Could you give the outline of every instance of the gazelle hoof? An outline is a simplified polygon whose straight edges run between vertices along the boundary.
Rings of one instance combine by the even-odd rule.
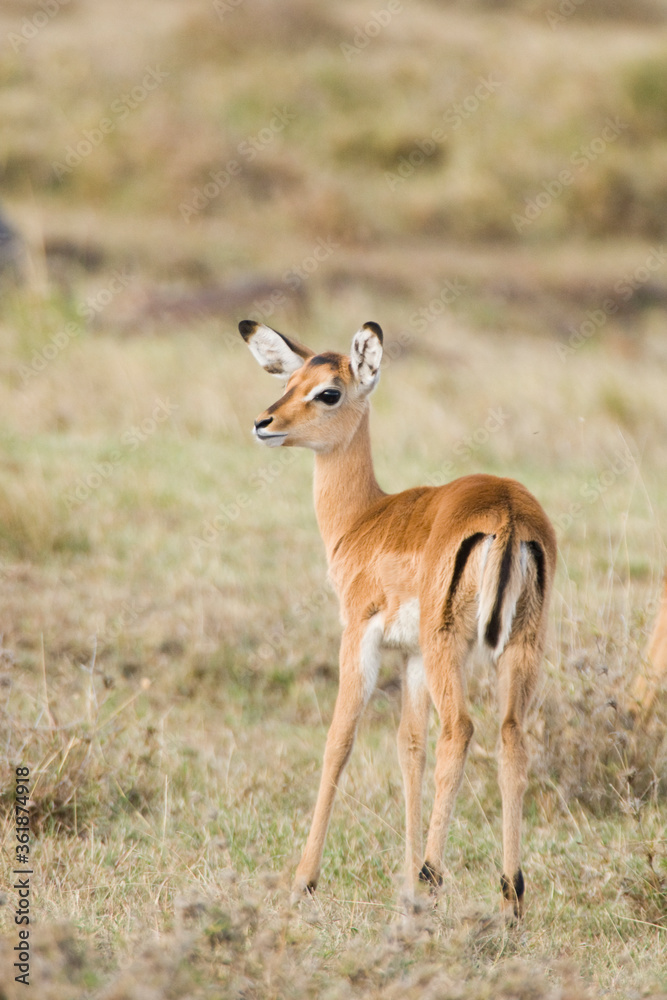
[[[511,919],[520,920],[523,916],[524,907],[523,903],[524,899],[525,884],[522,870],[519,868],[511,881],[505,875],[501,875],[501,886],[503,897],[503,901],[502,906],[504,915]]]
[[[293,906],[305,900],[312,899],[315,893],[317,882],[316,878],[309,880],[302,876],[297,876],[294,880],[290,897],[290,901]]]
[[[428,884],[431,892],[434,892],[442,886],[443,882],[443,874],[427,861],[426,860],[419,873],[419,881]]]

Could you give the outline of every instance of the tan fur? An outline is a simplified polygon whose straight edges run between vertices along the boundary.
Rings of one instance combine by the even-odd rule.
[[[666,682],[667,676],[667,572],[664,579],[662,595],[658,611],[647,647],[645,655],[647,666],[646,672],[637,676],[631,692],[635,704],[633,710],[647,716],[652,709],[659,691]]]
[[[545,638],[549,600],[556,559],[556,539],[550,523],[536,499],[517,481],[485,475],[466,476],[438,488],[420,487],[389,496],[381,490],[374,476],[370,445],[368,396],[378,378],[383,335],[375,324],[366,324],[355,337],[350,357],[333,353],[315,356],[299,345],[300,368],[293,370],[293,357],[285,367],[286,393],[257,419],[254,433],[267,443],[311,447],[315,452],[314,500],[318,523],[326,549],[330,575],[339,598],[344,630],[341,644],[339,691],[325,749],[321,782],[310,833],[295,879],[296,891],[313,891],[319,878],[324,842],[338,782],[352,748],[358,723],[374,680],[380,641],[405,648],[406,656],[398,746],[406,799],[406,893],[410,899],[418,876],[434,883],[440,882],[445,838],[473,729],[465,698],[465,665],[480,636],[482,642],[495,612],[498,639],[487,651],[497,664],[501,716],[500,782],[503,801],[503,869],[506,887],[504,905],[519,916],[522,908],[520,868],[520,829],[527,768],[523,723],[534,689]],[[422,854],[421,797],[429,707],[433,700],[441,721],[435,769],[436,794],[424,858]],[[247,343],[261,330],[260,342],[271,345],[265,366],[275,375],[276,357],[284,353],[284,343],[270,341],[275,332],[248,322],[239,326]],[[334,408],[311,396],[319,385],[339,389],[343,397]],[[410,625],[419,606],[418,634],[413,637]],[[423,671],[414,646],[416,637],[423,659]]]

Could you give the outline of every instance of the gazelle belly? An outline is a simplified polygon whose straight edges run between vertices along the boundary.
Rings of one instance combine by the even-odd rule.
[[[420,608],[419,600],[414,598],[399,605],[397,612],[385,623],[384,634],[384,643],[388,646],[400,648],[411,653],[419,652]]]

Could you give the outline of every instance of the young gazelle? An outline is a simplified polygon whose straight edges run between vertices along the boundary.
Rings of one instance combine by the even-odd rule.
[[[295,892],[313,892],[318,882],[325,838],[337,785],[352,748],[360,717],[376,685],[382,646],[398,647],[406,653],[398,747],[406,800],[406,896],[410,900],[418,878],[434,888],[441,884],[444,844],[473,729],[465,698],[465,664],[474,646],[480,644],[497,666],[501,714],[500,784],[503,808],[503,906],[518,917],[523,911],[524,883],[520,862],[522,801],[527,780],[527,755],[522,724],[534,690],[545,639],[549,600],[556,558],[556,540],[552,526],[536,499],[517,481],[480,474],[463,477],[441,487],[418,487],[388,496],[380,489],[373,471],[369,432],[369,396],[379,380],[383,333],[376,323],[366,323],[353,338],[350,357],[332,352],[319,354],[263,325],[244,320],[238,330],[262,367],[288,384],[283,395],[254,421],[255,438],[269,446],[302,446],[315,451],[314,499],[318,524],[326,549],[330,576],[339,598],[343,625],[338,694],[325,748],[322,775],[310,833],[295,878]],[[435,798],[424,856],[422,852],[421,795],[430,700],[434,702],[441,721],[435,770]]]

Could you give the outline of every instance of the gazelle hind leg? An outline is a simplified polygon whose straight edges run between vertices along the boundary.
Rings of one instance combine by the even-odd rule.
[[[542,650],[519,636],[507,646],[498,661],[499,696],[501,716],[499,766],[499,782],[502,800],[503,826],[503,869],[501,880],[503,908],[510,916],[522,917],[525,885],[521,864],[521,839],[523,800],[527,784],[528,760],[524,729],[525,717],[535,688]]]
[[[409,657],[403,677],[401,717],[398,733],[398,753],[404,784],[406,815],[406,850],[403,895],[405,903],[409,905],[413,903],[415,885],[422,861],[422,789],[426,755],[426,742],[431,700],[425,681],[423,662],[420,656]]]
[[[436,749],[435,779],[435,797],[426,846],[425,860],[419,878],[435,888],[442,884],[442,862],[445,841],[458,791],[462,780],[468,748],[473,734],[473,724],[466,707],[463,670],[470,647],[454,635],[439,631],[425,650],[425,667],[431,695],[440,717],[441,727]]]
[[[297,868],[293,885],[293,899],[315,890],[319,878],[324,844],[339,781],[352,749],[360,716],[374,689],[379,669],[381,630],[370,625],[365,628],[346,628],[341,641],[339,688],[332,720],[327,737],[319,789],[311,827],[302,858]]]

